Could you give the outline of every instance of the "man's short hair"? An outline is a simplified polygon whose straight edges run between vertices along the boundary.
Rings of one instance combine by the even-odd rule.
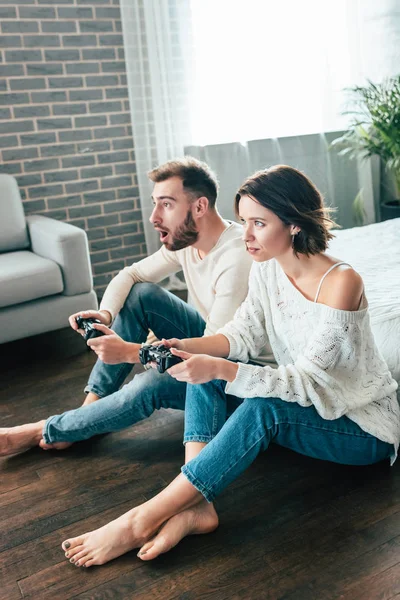
[[[174,177],[179,177],[182,181],[184,190],[193,195],[196,199],[203,196],[207,198],[209,203],[209,207],[213,209],[215,206],[218,193],[218,181],[215,174],[206,163],[198,160],[190,156],[186,156],[180,159],[171,160],[149,171],[148,176],[154,183],[162,182]]]

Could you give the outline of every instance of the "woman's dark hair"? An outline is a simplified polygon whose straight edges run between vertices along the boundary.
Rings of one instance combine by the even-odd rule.
[[[331,209],[324,206],[322,195],[308,177],[298,170],[287,165],[278,165],[257,172],[243,182],[235,197],[235,210],[238,215],[239,202],[242,196],[249,196],[278,216],[284,224],[297,226],[300,230],[293,240],[293,246],[295,254],[313,255],[325,251],[329,240],[335,236],[329,230],[337,225],[330,217]]]
[[[148,173],[150,180],[156,183],[165,181],[175,176],[181,178],[184,190],[193,195],[196,199],[203,196],[208,199],[210,209],[215,207],[218,191],[218,182],[216,176],[207,164],[194,158],[186,155],[184,158],[171,160],[155,168]]]

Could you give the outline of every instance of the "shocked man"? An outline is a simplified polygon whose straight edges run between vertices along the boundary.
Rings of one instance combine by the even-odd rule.
[[[78,330],[77,316],[97,318],[102,323],[93,325],[105,335],[89,340],[88,344],[98,356],[85,390],[87,394],[82,407],[36,423],[0,430],[0,455],[11,454],[38,444],[43,448],[65,448],[73,442],[89,438],[94,435],[123,429],[151,415],[155,409],[164,408],[184,409],[186,384],[153,369],[135,376],[131,382],[121,387],[134,365],[139,362],[139,350],[152,330],[157,338],[190,338],[213,334],[233,317],[236,310],[247,294],[251,258],[246,252],[240,225],[223,219],[216,208],[218,184],[215,176],[207,165],[191,157],[170,161],[152,170],[148,175],[154,183],[152,200],[154,207],[150,220],[160,235],[161,247],[156,253],[122,270],[110,283],[105,292],[99,311],[82,311],[69,317],[71,326]],[[156,284],[182,269],[188,289],[190,305]]]

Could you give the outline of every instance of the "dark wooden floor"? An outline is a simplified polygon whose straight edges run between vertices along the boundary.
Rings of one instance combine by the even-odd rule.
[[[0,459],[0,596],[1,600],[127,599],[144,600],[254,599],[321,600],[327,599],[370,600],[400,598],[400,461],[393,467],[353,468],[337,466],[315,461],[275,447],[257,460],[250,469],[216,501],[221,523],[217,531],[207,536],[188,538],[172,551],[151,563],[140,562],[134,551],[104,566],[81,570],[67,562],[60,548],[63,539],[98,527],[155,494],[177,474],[183,458],[181,414],[165,411],[129,430],[96,438],[59,453],[34,449],[17,456]],[[93,355],[85,350],[81,339],[72,332],[66,331],[0,346],[0,425],[4,427],[40,419],[63,409],[76,407],[82,400],[82,390],[93,361]]]

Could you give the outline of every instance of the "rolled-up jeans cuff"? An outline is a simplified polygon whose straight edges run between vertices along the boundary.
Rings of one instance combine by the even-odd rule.
[[[51,417],[47,419],[43,428],[43,438],[46,444],[50,444],[54,443],[54,439],[53,441],[49,436],[49,426],[54,417]]]
[[[201,493],[208,503],[212,503],[215,498],[215,494],[210,490],[201,482],[195,477],[187,465],[183,465],[181,469],[182,474],[186,477],[190,484],[198,490]]]
[[[183,441],[183,445],[184,445],[189,442],[209,443],[213,438],[214,436],[207,435],[203,436],[199,435],[185,435]]]
[[[92,393],[96,394],[99,398],[102,398],[110,394],[101,390],[101,389],[89,383],[85,386],[84,391],[84,393]]]

